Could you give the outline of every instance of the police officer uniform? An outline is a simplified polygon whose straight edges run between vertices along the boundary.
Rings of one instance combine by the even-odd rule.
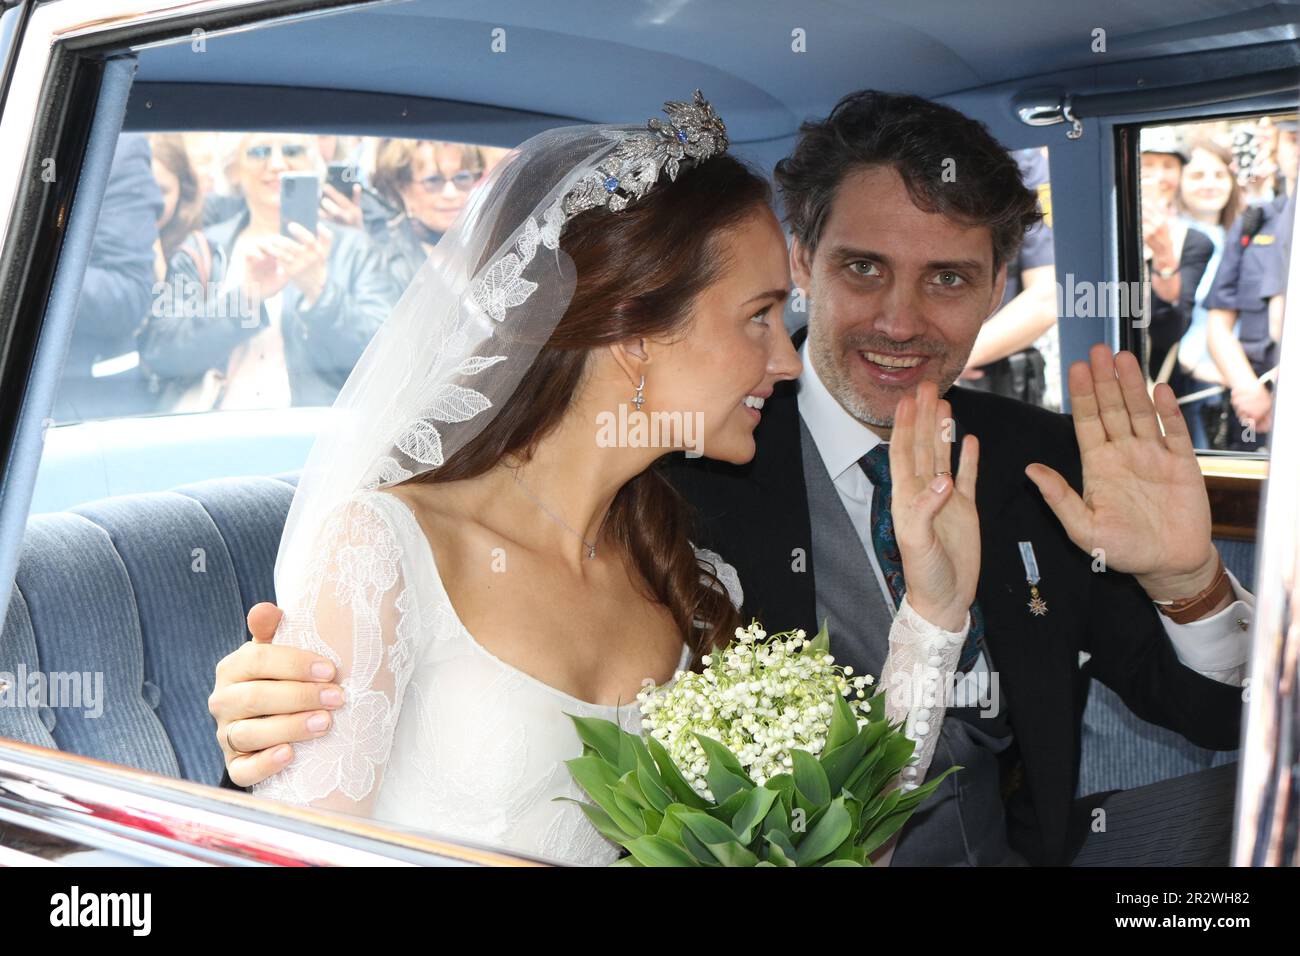
[[[1273,201],[1248,208],[1228,232],[1220,267],[1206,302],[1207,308],[1236,311],[1236,336],[1256,376],[1277,365],[1279,348],[1269,333],[1269,298],[1285,292],[1295,198],[1281,194]],[[1236,450],[1259,450],[1267,444],[1268,433],[1259,433],[1252,442],[1242,437],[1243,425],[1229,408],[1229,444]]]
[[[1054,249],[1050,215],[1049,161],[1041,148],[1030,148],[1014,152],[1024,185],[1037,192],[1044,218],[1027,232],[1017,256],[1007,264],[1007,276],[1004,296],[998,308],[1002,309],[1023,290],[1022,274],[1025,270],[1054,264]],[[962,386],[1003,395],[1038,405],[1043,403],[1046,381],[1044,355],[1033,345],[980,368],[984,373],[983,378],[960,381]]]

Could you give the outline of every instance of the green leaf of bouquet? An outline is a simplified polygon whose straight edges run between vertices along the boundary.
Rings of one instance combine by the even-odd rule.
[[[790,817],[782,798],[778,797],[762,821],[761,831],[764,836],[770,833],[776,832],[781,834],[789,840],[793,835],[790,826]]]
[[[620,730],[619,748],[615,762],[620,773],[625,773],[636,768],[636,746],[634,741],[639,741],[639,736]]]
[[[862,764],[868,748],[868,742],[865,734],[855,733],[842,745],[822,754],[819,760],[827,778],[830,792],[837,793],[843,788],[853,774]]]
[[[772,832],[765,835],[764,840],[769,848],[769,858],[780,866],[797,866],[797,852],[787,837],[779,832]]]
[[[864,803],[868,803],[881,789],[880,785],[874,783],[878,778],[873,772],[883,753],[882,749],[878,748],[874,753],[868,753],[858,768],[854,770],[844,787],[854,794],[855,798]]]
[[[697,860],[700,865],[717,867],[724,864],[716,857],[706,845],[687,828],[683,827],[680,836],[680,844]]]
[[[747,793],[745,801],[731,822],[731,827],[741,844],[747,846],[753,841],[756,830],[775,804],[779,805],[779,792],[765,787],[756,787]]]
[[[700,865],[698,861],[684,849],[658,836],[648,835],[629,841],[626,846],[632,856],[644,866],[655,867],[688,867]]]
[[[875,794],[903,769],[911,758],[915,745],[913,741],[901,733],[896,733],[885,741],[882,754],[870,773],[868,791]]]
[[[882,687],[877,693],[866,699],[869,706],[868,720],[872,722],[882,722],[886,719],[885,704],[885,691]]]
[[[710,850],[725,867],[754,867],[760,862],[758,856],[735,840],[722,844],[707,844]]]
[[[618,785],[619,777],[614,767],[598,755],[567,759],[565,763],[573,779],[588,796],[609,813],[613,804],[612,789]]]
[[[766,788],[782,792],[789,795],[793,794],[795,787],[794,777],[789,773],[783,773],[771,777],[766,780],[764,784]]]
[[[861,864],[852,860],[844,859],[834,859],[822,864],[826,867],[861,867]]]
[[[810,642],[806,645],[803,653],[808,653],[814,655],[822,655],[830,653],[830,642],[828,628],[828,619],[823,619],[820,629]]]
[[[643,832],[647,834],[658,834],[663,822],[663,814],[653,810],[646,809],[641,811],[641,818],[643,822]]]
[[[831,789],[827,775],[816,757],[804,750],[794,749],[791,754],[793,761],[793,774],[797,791],[810,803],[819,808],[831,800]]]
[[[618,758],[621,738],[626,732],[616,724],[605,719],[584,717],[567,714],[573,722],[579,737],[584,744],[593,748],[598,755],[613,765],[620,774],[630,768],[620,766]]]
[[[833,707],[833,712],[824,753],[832,751],[844,745],[858,734],[858,725],[851,706],[844,697],[837,695]]]
[[[730,826],[710,814],[700,811],[691,811],[680,815],[683,825],[705,844],[717,844],[735,841],[736,835]]]
[[[744,793],[748,789],[745,781],[721,768],[710,767],[705,776],[710,790],[713,794],[717,805],[721,806],[725,805],[735,797]]]
[[[631,771],[623,776],[619,782],[612,790],[615,805],[624,813],[638,820],[643,809],[653,809],[642,795],[636,782],[635,771]]]
[[[956,765],[945,769],[940,775],[905,793],[900,802],[900,806],[907,805],[918,805],[937,789],[948,776],[965,767]]]
[[[900,812],[910,816],[913,810],[907,809],[900,810],[899,803],[903,794],[901,790],[894,790],[887,794],[875,813],[869,817],[864,816],[862,826],[858,836],[859,845],[865,845],[871,836],[875,834],[884,821],[888,820]],[[881,844],[877,843],[871,847],[872,851]]]
[[[694,736],[702,747],[711,768],[720,768],[740,779],[750,787],[755,785],[746,773],[734,753],[722,743],[711,737],[695,732]]]
[[[654,809],[661,813],[675,801],[674,796],[666,787],[648,750],[643,746],[637,751],[637,778],[643,793]]]
[[[912,814],[913,810],[897,810],[885,817],[873,827],[871,831],[859,845],[868,853],[873,852],[881,846],[906,823]]]
[[[678,802],[694,808],[701,809],[708,806],[708,802],[687,782],[661,742],[653,737],[646,737],[645,743],[660,773],[662,781],[672,793]]]
[[[623,830],[608,813],[599,807],[581,800],[565,797],[557,797],[552,799],[557,802],[571,802],[578,806],[597,830],[610,841],[621,845],[626,841],[639,835],[636,831],[630,832]]]
[[[683,804],[674,803],[665,810],[657,835],[673,842],[680,842],[680,834],[683,828],[681,821],[681,813],[690,809]]]
[[[852,822],[842,798],[837,798],[831,802],[819,821],[815,824],[798,844],[799,863],[803,866],[811,866],[834,851],[851,833]]]
[[[751,790],[739,789],[724,801],[706,810],[711,815],[729,825],[733,822],[734,818],[744,805]]]

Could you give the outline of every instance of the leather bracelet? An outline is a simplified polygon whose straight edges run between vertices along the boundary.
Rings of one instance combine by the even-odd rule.
[[[1211,609],[1223,601],[1225,597],[1230,599],[1236,595],[1220,555],[1216,574],[1211,584],[1193,597],[1163,602],[1154,601],[1159,611],[1178,624],[1187,624],[1201,619]]]

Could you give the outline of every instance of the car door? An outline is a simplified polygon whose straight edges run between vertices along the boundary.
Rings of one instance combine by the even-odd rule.
[[[283,24],[360,3],[211,0],[161,4],[135,0],[68,0],[64,2],[5,10],[0,29],[9,56],[0,133],[0,377],[0,450],[6,461],[0,497],[0,576],[9,613],[0,643],[0,721],[0,865],[48,862],[187,864],[511,865],[528,860],[336,814],[275,805],[180,778],[165,739],[166,713],[159,714],[157,671],[144,671],[137,620],[98,633],[128,639],[99,645],[97,663],[58,661],[57,642],[78,640],[72,629],[36,646],[41,626],[58,631],[61,611],[85,612],[91,621],[114,614],[83,593],[80,604],[52,581],[22,589],[13,585],[22,554],[31,552],[28,519],[34,482],[106,192],[135,70],[135,51],[143,45],[194,42],[196,37]],[[148,772],[56,747],[56,734],[96,735],[97,688],[105,674],[129,683],[125,713],[154,743],[137,753]],[[77,692],[76,711],[56,712],[50,692]]]

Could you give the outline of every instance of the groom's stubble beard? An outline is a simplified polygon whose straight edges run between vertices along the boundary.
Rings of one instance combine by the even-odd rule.
[[[899,342],[869,330],[851,330],[836,336],[830,323],[824,326],[817,321],[817,306],[815,298],[810,296],[808,300],[808,346],[811,360],[819,378],[839,404],[856,419],[866,425],[892,429],[895,406],[903,394],[912,394],[911,389],[883,390],[876,394],[865,394],[849,370],[850,364],[858,361],[856,353],[860,351],[896,352],[903,351],[924,355],[936,360],[940,371],[937,381],[940,396],[944,395],[961,374],[971,349],[960,356],[944,343],[920,338]]]

